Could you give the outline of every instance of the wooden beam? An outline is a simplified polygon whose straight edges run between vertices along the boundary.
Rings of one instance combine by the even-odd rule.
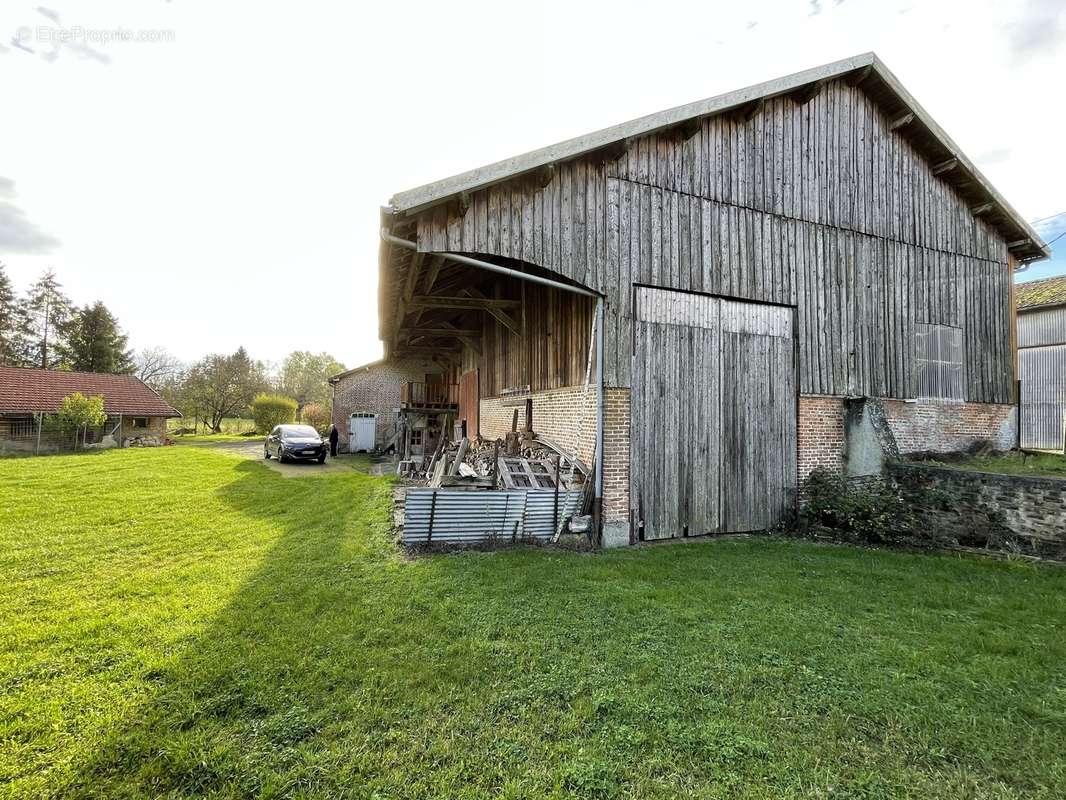
[[[811,101],[821,90],[825,83],[821,81],[816,81],[793,92],[789,96],[797,105],[804,105]]]
[[[908,125],[916,118],[913,112],[908,112],[896,117],[889,122],[888,127],[888,131],[894,131],[904,126]]]
[[[591,155],[591,159],[601,164],[615,161],[627,152],[628,142],[625,140],[619,140],[596,150]]]
[[[499,308],[492,307],[484,309],[505,327],[517,336],[522,336],[523,332],[521,324],[506,312]]]
[[[1019,239],[1007,243],[1008,250],[1020,249],[1030,244],[1030,239]]]
[[[448,297],[424,295],[416,295],[410,300],[410,305],[431,308],[448,308],[470,310],[481,310],[486,311],[512,309],[520,306],[520,301],[516,300],[494,299],[475,297]]]
[[[847,84],[852,87],[857,87],[869,77],[872,72],[872,66],[866,66],[852,72],[847,76],[846,81]]]
[[[435,327],[403,328],[400,332],[401,337],[407,338],[418,335],[423,336],[456,336],[477,337],[481,335],[481,330],[475,329],[463,329],[448,325],[444,325],[440,327]]]
[[[539,188],[544,188],[551,182],[555,174],[555,168],[554,164],[546,164],[535,171],[535,180]]]
[[[764,102],[762,97],[735,108],[731,113],[735,118],[744,122],[750,121],[762,108]]]
[[[425,278],[423,284],[423,294],[431,294],[433,286],[436,281],[444,261],[443,257],[439,256],[434,256],[431,260],[429,265],[425,272]]]
[[[982,215],[987,213],[995,208],[995,203],[990,201],[970,207],[970,212],[976,216]]]
[[[701,131],[702,127],[702,118],[697,117],[689,119],[679,124],[676,128],[677,134],[682,141],[687,141],[691,139]]]
[[[958,165],[958,159],[953,157],[933,165],[932,168],[932,174],[936,176],[955,169]]]

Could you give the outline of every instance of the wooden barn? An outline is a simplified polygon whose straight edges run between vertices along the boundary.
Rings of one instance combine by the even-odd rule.
[[[1017,437],[1012,270],[1047,255],[1046,245],[873,54],[866,54],[618,125],[395,195],[383,211],[379,291],[380,333],[388,357],[432,357],[460,388],[458,415],[471,435],[503,436],[519,406],[532,415],[532,425],[595,466],[597,522],[605,544],[766,529],[793,509],[801,480],[816,466],[858,475],[871,468],[869,428],[884,453],[956,450],[983,438],[1009,448]]]

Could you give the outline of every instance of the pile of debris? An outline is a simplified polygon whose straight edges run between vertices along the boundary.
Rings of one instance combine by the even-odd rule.
[[[473,439],[464,437],[457,441],[448,441],[444,435],[423,468],[416,468],[414,462],[401,462],[398,471],[416,485],[425,485],[431,488],[502,489],[541,488],[546,489],[579,490],[586,486],[591,471],[576,456],[534,432],[528,422],[524,430],[518,431],[518,414],[516,409],[510,430],[504,439],[491,440],[479,436]]]

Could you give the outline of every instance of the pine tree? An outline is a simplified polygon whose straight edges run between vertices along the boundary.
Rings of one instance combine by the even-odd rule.
[[[7,366],[16,366],[21,364],[21,355],[19,351],[19,342],[22,326],[22,311],[3,263],[0,261],[0,365]]]
[[[130,374],[135,368],[132,352],[127,349],[127,336],[122,333],[115,318],[102,302],[98,301],[93,305],[77,310],[66,327],[66,342],[59,348],[64,365],[75,371]]]
[[[25,365],[47,369],[60,366],[60,354],[72,311],[70,301],[62,291],[53,271],[48,269],[29,290],[22,304],[21,327],[18,339],[19,358]]]

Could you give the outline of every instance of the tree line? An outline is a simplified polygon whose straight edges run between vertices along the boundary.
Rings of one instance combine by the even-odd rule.
[[[117,319],[101,301],[79,307],[74,305],[65,294],[53,271],[47,270],[21,297],[16,294],[4,267],[0,262],[0,365],[128,374],[135,370],[134,354],[128,349],[127,338],[120,330]]]
[[[16,294],[4,268],[0,262],[0,365],[136,375],[193,423],[218,433],[225,418],[251,416],[250,407],[255,397],[263,393],[280,394],[294,401],[296,419],[321,420],[331,406],[332,392],[328,379],[346,367],[327,352],[292,351],[279,365],[252,358],[243,346],[229,354],[212,353],[188,364],[160,346],[133,352],[114,315],[100,301],[80,307],[71,303],[53,271],[47,270],[21,297]]]

